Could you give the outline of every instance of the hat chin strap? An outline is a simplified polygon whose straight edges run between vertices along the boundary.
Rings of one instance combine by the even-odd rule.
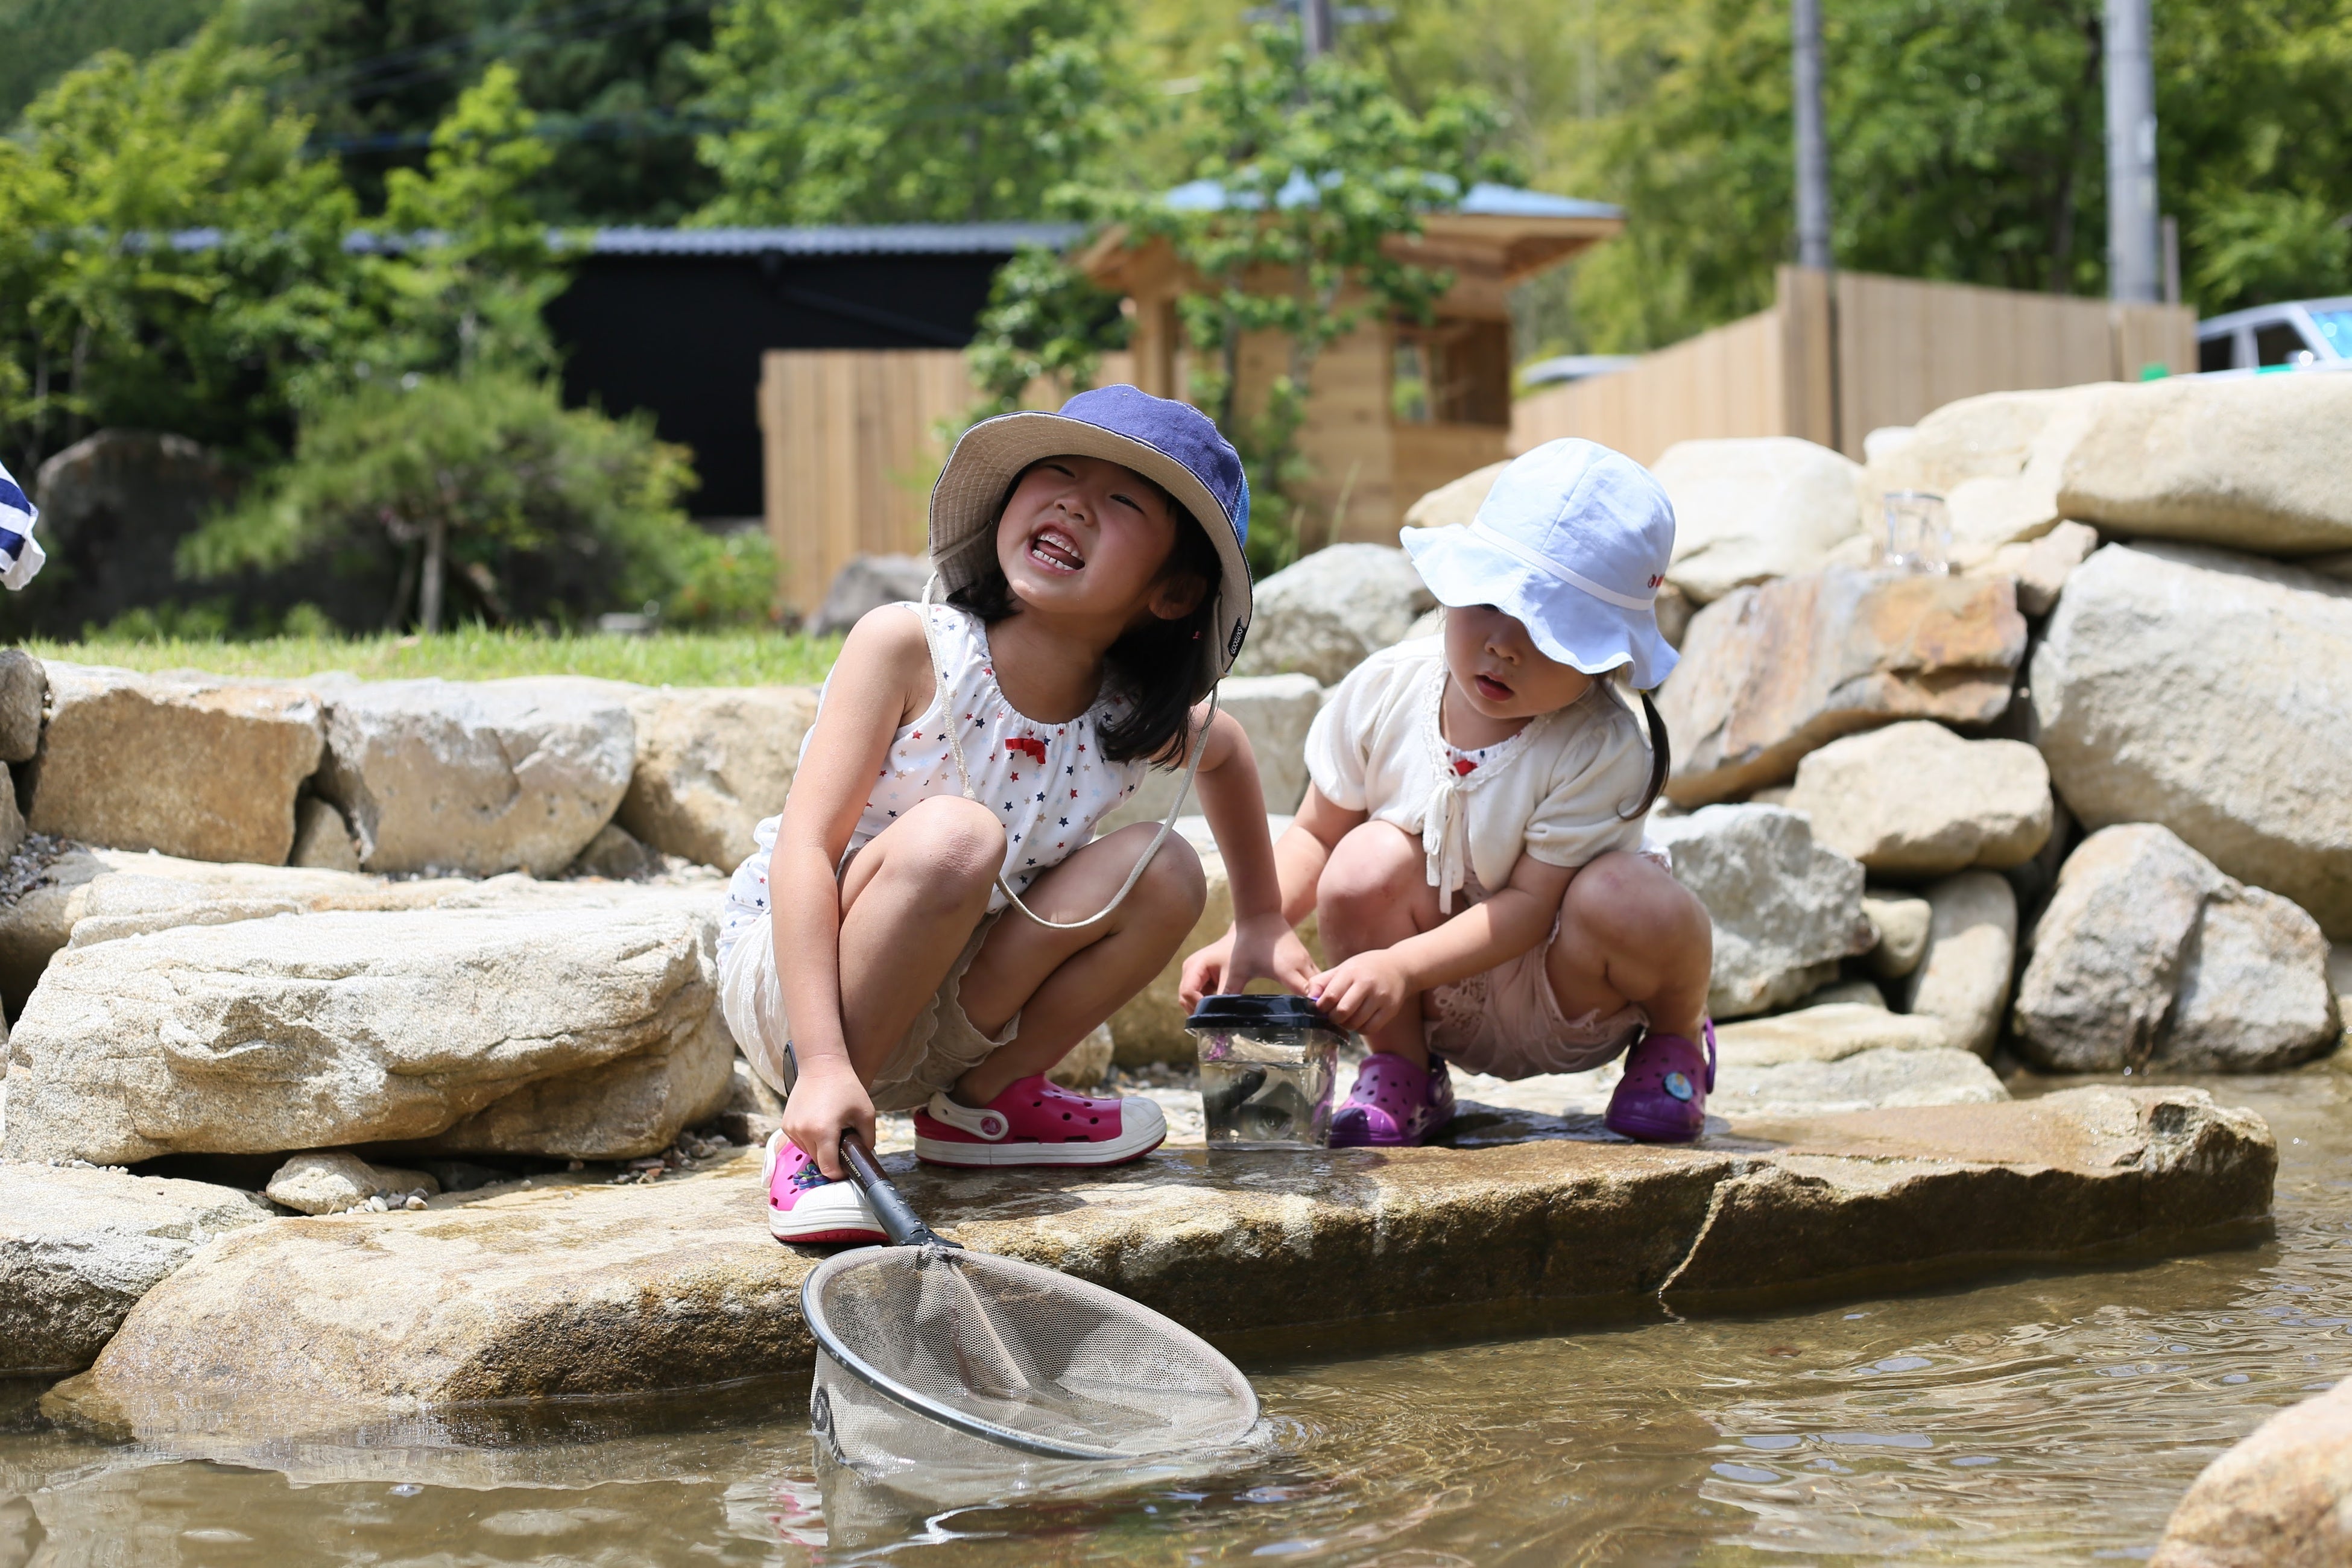
[[[1043,927],[1059,931],[1079,930],[1099,923],[1116,910],[1135,887],[1169,837],[1188,799],[1204,752],[1207,731],[1218,710],[1218,690],[1213,685],[1209,699],[1210,709],[1191,748],[1185,771],[1175,797],[1152,840],[1113,897],[1097,913],[1086,919],[1066,922],[1049,920],[1030,908],[1007,880],[1000,866],[995,883],[1014,908]],[[965,797],[978,803],[980,798],[972,784],[956,724],[945,726],[950,752]],[[949,690],[947,677],[927,626],[925,639],[935,679],[940,692]],[[921,604],[926,612],[937,602],[933,596],[942,579],[935,569],[926,583]]]

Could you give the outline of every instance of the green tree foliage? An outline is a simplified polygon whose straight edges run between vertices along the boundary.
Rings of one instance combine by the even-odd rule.
[[[1092,387],[1104,352],[1126,346],[1129,324],[1121,312],[1119,297],[1096,285],[1056,253],[1041,246],[1024,248],[997,271],[967,360],[982,398],[965,423],[1022,407],[1024,392],[1041,378],[1074,393]]]
[[[1482,95],[1445,91],[1418,114],[1398,100],[1380,73],[1330,56],[1309,60],[1290,31],[1265,28],[1221,52],[1188,112],[1185,174],[1193,196],[1177,202],[1124,188],[1063,193],[1059,199],[1124,228],[1129,244],[1165,240],[1196,283],[1178,299],[1178,311],[1191,352],[1188,396],[1212,416],[1242,454],[1253,485],[1252,557],[1261,570],[1278,570],[1298,552],[1299,483],[1308,476],[1298,442],[1313,365],[1328,347],[1378,315],[1425,321],[1452,279],[1446,273],[1403,263],[1388,254],[1390,240],[1420,233],[1423,213],[1455,198],[1477,179],[1512,173],[1488,151],[1500,119]],[[1285,368],[1256,399],[1246,395],[1239,370],[1244,342],[1268,333],[1284,344]]]
[[[390,171],[418,165],[433,129],[449,113],[461,91],[495,62],[515,70],[522,101],[539,112],[537,132],[553,153],[547,175],[531,185],[528,197],[540,218],[551,223],[674,223],[714,195],[717,182],[694,156],[695,119],[687,107],[701,86],[690,62],[709,43],[711,5],[669,0],[226,0],[229,24],[241,42],[278,46],[290,58],[282,90],[292,104],[315,120],[318,142],[339,155],[365,205],[380,206]]]
[[[139,56],[184,41],[215,13],[217,0],[0,0],[0,38],[7,46],[0,51],[0,125],[11,122],[40,92],[64,72],[109,47]]]
[[[1107,52],[1124,7],[1111,0],[735,0],[720,15],[703,69],[709,85],[700,110],[740,127],[704,138],[701,153],[723,182],[723,192],[700,216],[710,224],[805,224],[1036,219],[1052,187],[1090,169],[1118,132],[1131,99],[1129,77],[1109,68]]]
[[[442,629],[451,598],[466,601],[469,619],[569,622],[583,606],[659,601],[683,585],[683,562],[699,540],[676,503],[692,476],[685,452],[653,439],[648,420],[614,421],[589,411],[563,409],[551,382],[499,369],[465,375],[423,377],[412,384],[379,382],[327,402],[305,423],[295,457],[182,546],[184,568],[205,578],[248,567],[275,568],[323,558],[393,577],[384,624],[413,619],[426,633]]]
[[[302,158],[305,122],[271,106],[266,89],[274,71],[268,56],[228,47],[216,28],[142,63],[110,51],[58,81],[26,110],[18,138],[0,142],[0,446],[19,473],[100,424],[177,431],[247,458],[267,457],[284,441],[303,376],[365,325],[367,304],[358,265],[341,247],[357,210],[333,165]]]

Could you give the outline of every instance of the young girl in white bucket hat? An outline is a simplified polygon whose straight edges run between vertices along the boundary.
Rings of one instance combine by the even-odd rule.
[[[1664,727],[1644,694],[1639,718],[1617,683],[1646,694],[1675,667],[1652,610],[1672,552],[1675,521],[1665,493],[1639,464],[1591,442],[1563,438],[1514,461],[1466,527],[1402,530],[1402,542],[1444,612],[1443,635],[1383,649],[1349,674],[1313,723],[1307,746],[1311,787],[1276,850],[1286,916],[1296,921],[1315,910],[1329,967],[1307,987],[1328,1017],[1363,1034],[1371,1051],[1331,1126],[1333,1145],[1417,1144],[1453,1117],[1447,1061],[1507,1079],[1585,1070],[1627,1054],[1607,1125],[1641,1141],[1687,1142],[1702,1132],[1715,1045],[1704,1011],[1712,956],[1706,912],[1643,844],[1643,822],[1670,767]],[[1223,988],[1231,950],[1221,942],[1195,956],[1182,978],[1184,997]]]
[[[782,816],[758,825],[758,851],[735,872],[719,942],[723,1015],[751,1064],[788,1100],[767,1163],[771,1233],[794,1242],[881,1241],[881,1228],[837,1160],[845,1128],[871,1142],[876,1110],[913,1109],[919,1158],[963,1166],[1108,1164],[1140,1158],[1164,1139],[1164,1120],[1150,1100],[1085,1096],[1049,1084],[1044,1074],[1164,967],[1198,917],[1206,895],[1199,859],[1165,820],[1091,837],[1095,823],[1132,794],[1152,764],[1190,767],[1236,902],[1232,970],[1303,990],[1314,964],[1282,915],[1258,773],[1240,725],[1203,703],[1240,650],[1250,616],[1246,485],[1238,456],[1194,408],[1116,385],[1074,396],[1058,414],[1013,413],[978,424],[957,444],[930,498],[930,558],[946,602],[885,605],[856,623],[827,681]]]

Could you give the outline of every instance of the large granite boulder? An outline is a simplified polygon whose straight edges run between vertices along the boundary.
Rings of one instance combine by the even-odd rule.
[[[47,696],[47,676],[42,662],[20,647],[0,648],[0,763],[17,763],[30,761],[36,754],[39,745]]]
[[[1860,467],[1835,450],[1791,436],[1687,440],[1675,443],[1652,468],[1673,503],[1676,527],[1667,580],[1696,605],[1713,602],[1738,587],[1820,570],[1832,549],[1860,532],[1864,521],[1856,500]]]
[[[2313,919],[2285,898],[2231,879],[2164,826],[2132,824],[2092,834],[2068,858],[2032,937],[2032,953],[2018,987],[2012,1026],[2021,1056],[2053,1071],[2096,1071],[2156,1065],[2184,1070],[2264,1071],[2290,1066],[2333,1048],[2341,1035],[2340,1015],[2327,973],[2328,944]]]
[[[1268,812],[1280,815],[1295,813],[1308,783],[1304,752],[1306,735],[1324,699],[1324,689],[1307,676],[1228,677],[1219,685],[1219,710],[1234,717],[1250,741]],[[1107,832],[1132,822],[1161,820],[1171,804],[1183,775],[1177,770],[1153,769],[1133,796],[1104,818],[1099,831]],[[1187,811],[1199,811],[1197,797],[1192,798]]]
[[[651,1154],[726,1100],[732,1045],[714,1005],[715,900],[700,887],[583,901],[564,891],[500,908],[305,914],[187,925],[86,942],[87,920],[45,973],[9,1040],[8,1104],[0,1148],[8,1157],[127,1163],[174,1152],[259,1152],[386,1142],[434,1153],[504,1152],[611,1159]]]
[[[1979,563],[1966,569],[1973,576],[2006,575],[2015,581],[2018,609],[2030,617],[2044,616],[2055,606],[2072,573],[2100,546],[2098,531],[2085,524],[2069,521],[2061,522],[2051,531],[2031,541],[2000,545]]]
[[[341,809],[359,843],[362,863],[370,870],[398,873],[440,870],[483,877],[520,868],[541,878],[561,873],[614,816],[628,787],[635,759],[635,732],[624,687],[553,678],[471,683],[428,679],[342,685],[331,690],[327,724],[328,752],[319,792]]]
[[[127,613],[187,596],[190,584],[177,574],[175,553],[182,540],[203,523],[206,513],[235,497],[236,477],[219,455],[183,435],[104,427],[48,456],[36,473],[21,473],[40,506],[38,534],[50,560],[46,569],[8,605],[12,620],[69,639],[89,624],[103,626]],[[312,574],[306,598],[339,597],[326,574]]]
[[[2032,662],[2031,690],[2038,742],[2066,806],[2090,829],[2127,822],[2162,823],[2231,876],[2293,898],[2335,936],[2352,938],[2352,584],[2266,562],[2186,546],[2106,546],[2074,573]]]
[[[932,571],[929,557],[897,554],[855,556],[839,569],[804,629],[815,637],[845,633],[870,610],[893,603],[919,601]]]
[[[1910,721],[1835,741],[1801,759],[1787,805],[1811,816],[1816,839],[1858,860],[1874,875],[1900,878],[1937,876],[1973,866],[2004,868],[2030,860],[2050,837],[2053,821],[2048,767],[2033,746],[2009,740],[1966,741],[1932,721]]]
[[[2147,1252],[2208,1244],[2215,1227],[2259,1226],[2269,1211],[2276,1144],[2257,1117],[2221,1109],[2197,1089],[2091,1088],[2021,1102],[1890,1110],[1772,1124],[1769,1141],[1649,1148],[1547,1131],[1484,1146],[1391,1150],[1379,1159],[1323,1162],[1311,1183],[1268,1180],[1269,1164],[1164,1152],[1127,1168],[1009,1173],[923,1168],[903,1153],[885,1160],[918,1210],[971,1248],[1032,1261],[1117,1289],[1209,1335],[1531,1300],[1696,1303],[1772,1288],[1883,1294],[1887,1271],[1923,1267],[1948,1279],[2093,1255],[2127,1242]],[[63,1420],[108,1422],[148,1440],[241,1438],[275,1446],[372,1416],[414,1422],[420,1409],[479,1401],[647,1394],[807,1369],[815,1349],[797,1303],[815,1251],[775,1245],[759,1223],[756,1154],[651,1186],[576,1186],[433,1200],[429,1212],[289,1219],[226,1238],[143,1300],[89,1373],[52,1394],[43,1409]]]
[[[2179,377],[2115,390],[2105,396],[2064,463],[2058,500],[2064,515],[2092,523],[2108,533],[2195,542],[2265,554],[2308,554],[2352,548],[2352,496],[2344,480],[2352,464],[2352,378],[2325,374],[2265,376],[2221,381]]]
[[[1926,889],[1931,915],[1923,961],[1900,985],[1901,1005],[1912,1016],[1933,1020],[1944,1027],[1948,1046],[1990,1059],[2005,1022],[2014,973],[2018,922],[2017,899],[2008,880],[1991,871],[1971,870],[1941,880]]]
[[[89,1365],[136,1301],[215,1236],[269,1219],[270,1205],[247,1192],[193,1181],[163,1179],[96,1169],[0,1162],[0,1378],[69,1373]]]
[[[1250,634],[1232,673],[1242,675],[1306,674],[1325,686],[1335,684],[1371,653],[1402,640],[1416,619],[1436,604],[1402,549],[1370,543],[1339,543],[1319,550],[1255,585]]]
[[[1402,520],[1405,526],[1419,528],[1462,525],[1472,521],[1491,489],[1512,460],[1507,459],[1487,465],[1425,493],[1406,509]]]
[[[815,717],[817,693],[814,689],[787,687],[680,689],[665,687],[631,699],[636,750],[634,770],[616,817],[619,826],[651,848],[729,871],[753,851],[752,832],[759,820],[780,813],[794,775],[803,742]]]
[[[1806,817],[1796,812],[1769,805],[1710,806],[1688,816],[1653,816],[1647,832],[1671,849],[1675,875],[1708,909],[1715,949],[1707,1007],[1716,1019],[1741,1017],[1787,1005],[1820,988],[1836,975],[1841,959],[1869,951],[1877,936],[1862,906],[1864,873],[1859,863],[1817,843]]]
[[[320,763],[322,733],[320,707],[313,694],[298,689],[184,675],[142,675],[125,670],[51,661],[46,667],[49,710],[38,754],[28,767],[30,831],[127,849],[152,849],[195,859],[284,864],[294,841],[296,794]]]
[[[2070,456],[2116,387],[2111,383],[2067,388],[1986,394],[1948,404],[1922,419],[1906,440],[1886,444],[1874,455],[1861,479],[1871,528],[1878,528],[1881,499],[1890,491],[1927,491],[1945,497],[1951,524],[1953,564],[1965,569],[1984,563],[2003,547],[2049,534],[2063,518],[2083,516],[2060,504],[2061,477]]]
[[[1666,793],[1687,807],[1710,804],[1790,780],[1803,756],[1841,736],[1909,718],[1980,724],[2000,717],[2009,705],[2014,673],[2027,648],[2027,629],[2010,580],[1833,569],[1735,591],[1696,615],[1684,638],[1682,661],[1661,688],[1658,701],[1674,742],[1674,770]]]
[[[2204,1468],[2175,1510],[2149,1568],[2336,1568],[2352,1560],[2352,1382],[2341,1382],[2326,1392],[2281,1411]]]

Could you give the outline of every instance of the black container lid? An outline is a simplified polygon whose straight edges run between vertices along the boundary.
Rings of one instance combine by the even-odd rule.
[[[1185,1020],[1188,1030],[1246,1031],[1251,1030],[1318,1028],[1343,1038],[1346,1032],[1321,1014],[1309,997],[1286,994],[1214,994],[1202,996],[1197,1009]]]

